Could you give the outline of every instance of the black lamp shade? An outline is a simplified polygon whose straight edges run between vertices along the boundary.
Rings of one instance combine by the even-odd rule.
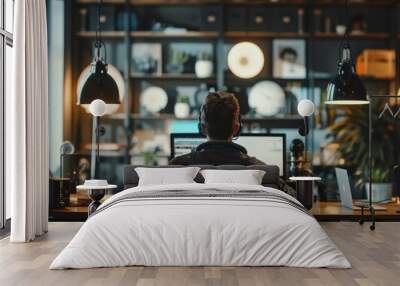
[[[334,79],[329,82],[327,89],[327,100],[324,104],[339,105],[354,105],[369,104],[365,87],[362,81],[355,71],[354,67],[352,63],[349,59],[344,58],[339,64],[338,72]]]
[[[107,104],[120,104],[120,99],[119,94],[118,87],[115,81],[107,72],[107,65],[102,62],[103,61],[98,60],[95,64],[95,71],[91,74],[83,85],[81,94],[79,97],[79,104],[90,104],[93,100],[97,99],[101,99]]]

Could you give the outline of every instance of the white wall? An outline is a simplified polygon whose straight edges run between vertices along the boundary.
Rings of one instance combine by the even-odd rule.
[[[49,146],[50,150],[49,159],[50,170],[54,175],[58,175],[59,165],[59,148],[63,141],[63,95],[64,89],[63,85],[64,81],[64,0],[51,0],[47,2],[48,35],[49,65]]]

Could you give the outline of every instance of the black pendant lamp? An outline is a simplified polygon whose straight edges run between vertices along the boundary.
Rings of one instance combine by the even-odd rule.
[[[116,83],[112,76],[109,75],[107,71],[106,54],[105,46],[101,39],[101,28],[100,19],[102,2],[103,1],[99,0],[97,12],[98,12],[98,21],[96,33],[96,37],[94,45],[96,51],[93,62],[91,64],[91,74],[83,85],[81,93],[78,97],[78,104],[90,104],[93,100],[97,99],[101,99],[107,104],[120,104],[120,98],[117,84]],[[104,48],[105,59],[103,60],[100,54],[101,48]]]
[[[369,104],[365,87],[362,81],[356,72],[352,59],[349,41],[349,28],[347,24],[346,28],[346,31],[340,46],[341,58],[338,64],[338,68],[336,76],[329,82],[327,89],[327,99],[325,104],[336,105],[356,105]],[[348,0],[346,0],[346,13],[347,23],[349,18],[348,15]]]

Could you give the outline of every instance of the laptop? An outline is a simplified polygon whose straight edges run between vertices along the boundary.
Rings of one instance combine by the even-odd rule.
[[[335,168],[336,177],[337,179],[337,183],[339,190],[341,202],[342,207],[354,210],[361,210],[360,206],[354,204],[353,202],[350,184],[347,170],[345,169],[339,168]],[[373,206],[376,211],[380,211],[387,210],[387,208],[374,204],[373,205]],[[368,205],[369,201],[367,200],[357,200],[356,204],[359,204]]]

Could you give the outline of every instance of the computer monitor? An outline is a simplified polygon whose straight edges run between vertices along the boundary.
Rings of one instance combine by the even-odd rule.
[[[249,155],[255,157],[269,165],[277,165],[280,170],[280,176],[284,176],[286,171],[286,138],[285,134],[255,133],[242,133],[234,142],[241,145],[247,149]],[[207,141],[206,138],[197,133],[171,133],[170,137],[171,141],[171,158],[172,158],[189,153],[202,143]]]

